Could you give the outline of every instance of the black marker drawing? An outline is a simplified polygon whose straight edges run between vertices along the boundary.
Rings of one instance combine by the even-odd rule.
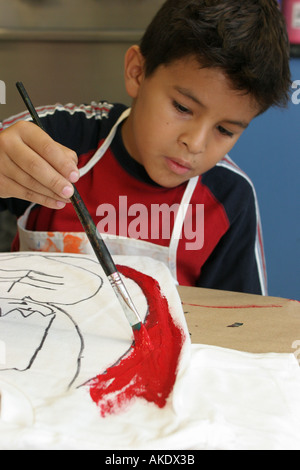
[[[78,388],[124,355],[132,343],[132,331],[109,282],[104,282],[105,276],[96,258],[58,253],[19,253],[0,255],[0,341],[6,346],[6,360],[0,362],[0,379],[11,381],[27,393],[47,397],[54,393],[63,393],[72,388]],[[139,287],[134,281],[126,279],[135,298],[139,303],[139,312],[146,317],[148,306],[145,297]]]
[[[37,258],[40,263],[40,270],[14,268],[14,265],[30,266],[31,255],[16,256],[10,256],[2,257],[2,262],[5,261],[5,269],[0,269],[0,338],[7,345],[7,349],[15,348],[18,339],[14,334],[15,325],[24,322],[24,336],[29,325],[31,334],[30,343],[32,347],[29,351],[21,351],[18,358],[14,353],[14,363],[10,363],[9,353],[5,365],[0,365],[0,371],[12,370],[22,372],[30,370],[44,346],[51,332],[51,328],[56,321],[68,332],[68,340],[70,336],[76,337],[76,348],[72,350],[74,366],[67,380],[69,388],[74,382],[80,371],[84,347],[84,338],[77,323],[66,309],[66,307],[82,303],[98,294],[103,284],[103,279],[97,271],[98,266],[95,261],[95,271],[90,270],[78,265],[78,259],[70,255],[62,256],[51,256],[35,255],[35,265]],[[75,284],[74,273],[79,275],[79,271],[84,271],[87,282],[81,289]],[[74,281],[76,290],[67,300],[65,296],[65,290],[67,286],[74,287]],[[28,290],[29,296],[18,296],[18,292],[23,292]],[[36,332],[33,338],[32,331]],[[89,259],[89,264],[94,263]]]

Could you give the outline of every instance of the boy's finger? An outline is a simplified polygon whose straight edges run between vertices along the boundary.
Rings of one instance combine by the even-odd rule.
[[[16,198],[25,200],[34,203],[47,207],[51,209],[63,209],[66,205],[67,201],[58,200],[47,195],[38,193],[30,189],[25,188],[14,181],[6,179],[6,187],[8,191],[13,193]]]
[[[14,161],[18,167],[46,188],[50,189],[53,193],[62,198],[70,198],[73,194],[73,187],[71,182],[76,182],[79,177],[79,173],[72,156],[68,157],[63,149],[53,141],[44,143],[40,146],[38,142],[34,149],[20,139],[15,145],[13,150],[14,154]]]
[[[38,181],[29,174],[17,166],[13,161],[9,160],[9,165],[3,158],[2,165],[2,178],[0,179],[1,187],[1,197],[9,197],[10,193],[8,188],[11,188],[11,184],[7,184],[13,182],[20,186],[19,191],[20,194],[20,188],[24,187],[24,197],[21,193],[21,198],[24,199],[29,200],[26,194],[29,190],[30,193],[36,193],[52,199],[56,199],[62,202],[67,203],[66,198],[60,198],[50,189],[44,186]]]
[[[47,133],[31,122],[20,121],[8,129],[1,135],[2,141],[2,146],[7,149],[7,153],[12,153],[11,147],[15,145],[19,139],[19,143],[31,148],[35,154],[39,156],[62,176],[73,183],[79,179],[79,172],[77,167],[78,159],[75,152],[54,141]],[[25,157],[15,152],[14,153],[12,160],[18,162],[19,166],[23,167],[25,162]],[[22,160],[24,161],[23,166],[21,164]]]

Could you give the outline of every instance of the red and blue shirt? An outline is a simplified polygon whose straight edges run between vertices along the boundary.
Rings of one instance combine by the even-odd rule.
[[[178,243],[176,259],[178,284],[259,294],[266,294],[266,277],[261,228],[257,199],[252,182],[229,157],[225,156],[218,164],[199,178],[190,202],[191,206],[204,205],[203,242],[197,249],[187,249],[189,240],[183,233]],[[129,233],[125,234],[121,210],[119,197],[126,196],[127,208],[138,204],[148,208],[149,221],[145,226],[151,227],[151,206],[166,204],[170,207],[180,203],[186,187],[186,183],[171,189],[159,186],[151,180],[143,167],[129,156],[122,141],[120,126],[113,142],[103,157],[76,185],[84,201],[96,224],[101,223],[98,207],[108,205],[115,208],[117,222],[114,228],[116,235],[133,236]],[[126,107],[120,104],[98,103],[93,102],[89,105],[76,106],[72,104],[48,106],[37,109],[43,125],[53,139],[76,152],[79,159],[79,168],[83,167],[92,157]],[[71,205],[67,205],[65,209],[57,211],[38,206],[31,212],[26,229],[36,231],[59,231],[82,232],[82,227]],[[28,202],[14,199],[0,200],[0,210],[8,209],[17,216],[21,216],[28,206]],[[144,240],[164,246],[168,246],[169,240],[158,227],[154,236],[151,230],[141,230],[140,235]],[[2,129],[21,119],[29,119],[28,113],[24,113],[3,122]],[[133,216],[126,215],[126,223],[128,227],[133,222]],[[17,237],[12,248],[18,250]]]

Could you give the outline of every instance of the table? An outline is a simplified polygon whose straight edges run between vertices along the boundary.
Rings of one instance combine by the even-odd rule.
[[[186,317],[192,343],[206,344],[255,353],[277,352],[282,353],[294,353],[300,362],[300,301],[294,300],[217,290],[178,286],[178,290]]]

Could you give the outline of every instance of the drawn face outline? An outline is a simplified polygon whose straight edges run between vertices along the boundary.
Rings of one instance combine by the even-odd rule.
[[[43,347],[53,323],[58,316],[63,314],[65,321],[74,332],[78,339],[78,351],[75,360],[77,367],[69,381],[68,386],[72,385],[80,370],[80,359],[84,346],[83,337],[78,326],[69,313],[60,307],[80,303],[96,295],[102,287],[103,281],[102,277],[72,262],[78,259],[71,256],[47,256],[47,263],[44,255],[35,255],[35,259],[41,259],[41,270],[39,271],[28,268],[20,269],[23,260],[25,267],[31,256],[23,254],[19,256],[6,256],[6,269],[0,269],[0,296],[2,296],[0,307],[0,319],[11,319],[7,327],[6,323],[6,335],[13,338],[10,344],[2,328],[1,333],[1,339],[6,345],[6,355],[9,361],[10,350],[15,349],[15,339],[12,334],[8,334],[9,324],[19,323],[23,320],[27,327],[33,322],[39,331],[26,354],[22,352],[17,359],[14,353],[14,363],[1,365],[0,371],[11,370],[25,372],[31,368]],[[76,295],[71,302],[65,303],[59,296],[60,292],[67,283],[74,283],[72,276],[60,275],[59,266],[51,266],[51,262],[72,266],[71,273],[84,270],[89,282],[87,282],[83,289],[75,289]],[[24,285],[31,295],[17,297],[19,291],[24,292]],[[7,267],[11,261],[12,269],[7,269]]]

